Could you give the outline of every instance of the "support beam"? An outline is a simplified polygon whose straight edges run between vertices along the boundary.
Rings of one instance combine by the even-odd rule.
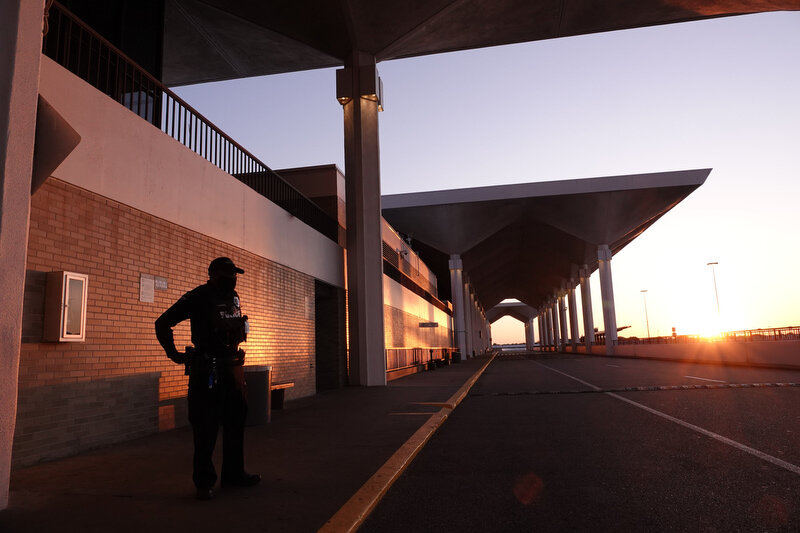
[[[582,304],[584,332],[584,340],[587,351],[587,353],[591,353],[591,348],[594,342],[594,326],[592,304],[592,299],[590,283],[590,271],[587,265],[583,265],[579,270]]]
[[[571,349],[573,353],[577,352],[577,348],[579,337],[579,329],[577,316],[576,299],[575,289],[576,285],[575,278],[569,280],[568,291],[568,306],[570,329],[570,339]]]
[[[611,265],[612,252],[607,245],[602,245],[598,247],[598,255],[600,278],[602,303],[604,322],[606,353],[613,356],[615,346],[617,341],[617,329]]]
[[[386,384],[386,365],[384,345],[380,178],[378,122],[379,103],[376,95],[379,85],[373,56],[356,51],[351,54],[344,69],[337,71],[337,97],[343,105],[345,150],[347,245],[347,264],[350,352],[350,384],[370,386]]]
[[[470,356],[475,357],[480,350],[479,320],[476,299],[472,287],[470,287],[469,296],[469,303],[471,322],[470,332],[471,334],[471,345]]]
[[[0,291],[5,301],[0,317],[0,423],[0,510],[8,507],[10,471],[13,438],[16,419],[24,289],[37,104],[42,38],[44,1],[30,0],[7,0],[0,3],[0,130],[3,134],[0,138],[0,253]]]
[[[535,343],[535,332],[534,319],[530,317],[525,323],[526,351],[533,351]]]
[[[566,352],[566,345],[568,341],[568,329],[565,298],[566,292],[563,286],[557,295],[560,330],[560,337],[559,352]]]
[[[550,307],[551,322],[552,336],[552,341],[553,351],[559,351],[560,345],[560,336],[559,331],[560,327],[559,322],[559,317],[557,299],[555,298],[551,300]]]
[[[537,318],[539,331],[539,351],[544,351],[544,348],[546,340],[546,333],[545,329],[543,313],[541,311]]]
[[[468,276],[464,275],[464,281],[463,288],[465,312],[465,327],[466,353],[462,356],[466,359],[472,358],[472,353],[474,348],[473,339],[473,329],[474,331],[472,312],[473,311],[470,286],[469,285]]]
[[[463,359],[466,359],[467,350],[466,339],[465,314],[465,306],[463,284],[463,264],[460,255],[455,254],[450,256],[449,266],[451,281],[451,292],[454,315],[453,313],[454,340],[455,346],[459,351]]]

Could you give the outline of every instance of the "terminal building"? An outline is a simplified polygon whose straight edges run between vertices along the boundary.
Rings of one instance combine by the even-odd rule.
[[[237,287],[252,328],[245,346],[248,365],[271,365],[274,381],[293,384],[285,393],[289,400],[344,386],[379,386],[437,362],[450,362],[482,354],[492,345],[490,323],[508,314],[524,322],[528,348],[608,353],[614,350],[616,329],[611,258],[705,181],[711,170],[704,169],[381,196],[377,132],[383,90],[375,63],[387,59],[738,13],[738,2],[715,1],[713,9],[678,8],[647,0],[634,12],[615,1],[602,14],[566,9],[562,2],[433,2],[420,12],[405,13],[400,2],[353,1],[345,14],[338,3],[310,0],[283,12],[270,2],[176,0],[95,3],[78,0],[36,2],[10,0],[0,7],[2,63],[2,124],[9,134],[0,149],[3,166],[0,219],[1,287],[9,302],[0,319],[3,342],[0,394],[0,508],[7,506],[9,470],[186,424],[186,377],[163,353],[154,335],[153,321],[182,294],[205,281],[209,261],[226,255],[245,270]],[[274,171],[170,91],[169,86],[332,66],[341,67],[330,91],[342,103],[345,128],[345,170],[332,165]],[[589,276],[599,269],[605,337],[595,343]],[[187,322],[176,330],[176,345],[190,344]],[[791,2],[773,2],[775,9],[795,7]],[[579,316],[574,291],[585,304]]]

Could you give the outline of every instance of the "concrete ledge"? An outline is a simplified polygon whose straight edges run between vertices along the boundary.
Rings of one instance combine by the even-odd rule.
[[[615,347],[615,357],[629,357],[715,364],[743,365],[795,369],[800,369],[800,341],[787,341],[755,342],[707,342],[672,344],[653,344],[619,345]]]

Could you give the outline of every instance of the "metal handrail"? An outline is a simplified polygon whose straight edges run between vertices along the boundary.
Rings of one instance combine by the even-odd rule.
[[[276,173],[195,109],[171,91],[153,76],[60,4],[54,1],[48,15],[48,31],[43,39],[43,53],[76,75],[222,170],[230,174],[257,192],[333,241],[338,241],[338,223],[310,200],[286,182]]]
[[[452,359],[454,353],[459,349],[452,347],[397,347],[385,349],[387,371],[395,371],[439,361],[447,361]]]

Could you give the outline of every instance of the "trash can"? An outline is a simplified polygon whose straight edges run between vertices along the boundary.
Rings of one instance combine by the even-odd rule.
[[[454,351],[452,354],[452,362],[455,363],[460,363],[461,361],[461,356],[460,351]]]
[[[272,366],[262,366],[252,365],[244,367],[244,375],[248,393],[247,398],[248,410],[246,420],[246,426],[261,425],[270,422],[271,416],[271,396]]]

